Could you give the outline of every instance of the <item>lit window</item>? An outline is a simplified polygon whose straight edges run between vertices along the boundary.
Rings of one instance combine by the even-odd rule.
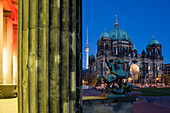
[[[148,66],[148,70],[150,70],[150,66]]]

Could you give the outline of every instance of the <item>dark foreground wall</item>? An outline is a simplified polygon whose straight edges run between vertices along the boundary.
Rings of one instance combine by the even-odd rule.
[[[106,98],[104,98],[98,97],[100,98],[94,97],[95,98],[91,97],[92,98],[88,97],[90,99],[83,99],[83,113],[133,113],[133,101],[137,100],[136,99],[135,97],[120,97],[108,98],[110,99]]]
[[[81,108],[82,104],[81,99],[81,92],[80,88],[81,84],[81,77],[82,49],[82,22],[81,9],[82,5],[81,0],[18,0],[18,17],[19,21],[18,36],[18,112],[21,113],[70,113],[81,112]]]

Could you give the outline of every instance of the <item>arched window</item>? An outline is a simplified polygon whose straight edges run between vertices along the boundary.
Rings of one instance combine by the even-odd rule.
[[[105,49],[108,50],[109,48],[109,44],[106,44]]]
[[[116,55],[118,55],[118,49],[116,47]]]
[[[150,66],[148,66],[148,70],[150,70]]]
[[[112,35],[112,39],[113,38],[116,36]]]
[[[123,39],[126,39],[125,35],[123,35]]]
[[[101,45],[101,49],[105,48],[104,47],[102,43]]]
[[[157,56],[158,55],[158,51],[156,51]]]

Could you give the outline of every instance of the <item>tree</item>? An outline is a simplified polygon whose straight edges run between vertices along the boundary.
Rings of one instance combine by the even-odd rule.
[[[97,82],[97,75],[95,73],[91,73],[89,74],[88,75],[88,85],[95,86]]]
[[[166,85],[170,84],[170,76],[168,76],[165,74],[163,75],[165,84]]]

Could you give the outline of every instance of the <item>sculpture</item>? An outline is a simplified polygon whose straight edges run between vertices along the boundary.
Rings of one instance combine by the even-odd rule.
[[[105,94],[108,93],[110,94],[106,97],[113,97],[115,95],[122,95],[122,96],[129,92],[133,90],[134,86],[128,81],[127,76],[128,75],[132,76],[131,75],[130,72],[125,73],[120,64],[122,64],[125,62],[119,59],[115,59],[115,61],[112,59],[107,60],[107,54],[105,54],[105,61],[107,65],[107,66],[110,70],[110,73],[105,76],[101,75],[100,74],[97,80],[96,86],[99,86],[97,85],[101,84],[101,80],[103,79],[104,83],[107,84],[105,88],[106,89]],[[123,84],[122,79],[126,79],[126,83],[125,81]],[[117,87],[116,85],[117,83]]]

